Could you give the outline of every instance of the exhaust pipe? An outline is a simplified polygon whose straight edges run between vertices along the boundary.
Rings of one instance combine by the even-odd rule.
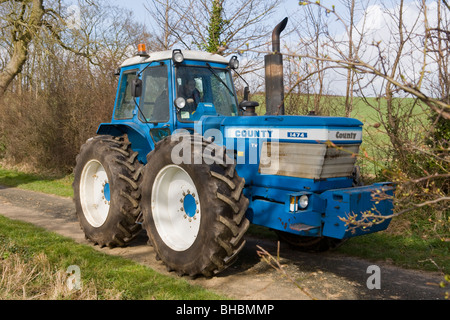
[[[277,25],[273,31],[272,36],[272,48],[273,52],[265,57],[265,71],[266,93],[266,115],[285,115],[284,104],[284,91],[283,68],[283,57],[281,53],[280,35],[286,27],[289,18],[285,18],[282,22]]]
[[[274,53],[278,53],[281,51],[280,38],[280,34],[285,30],[288,20],[287,16],[283,21],[274,28],[272,35],[272,41],[273,51]]]

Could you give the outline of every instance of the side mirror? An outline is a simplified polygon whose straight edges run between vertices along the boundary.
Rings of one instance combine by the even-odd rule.
[[[131,95],[135,98],[141,97],[142,93],[143,83],[141,79],[134,79],[133,81],[132,79],[131,91]]]

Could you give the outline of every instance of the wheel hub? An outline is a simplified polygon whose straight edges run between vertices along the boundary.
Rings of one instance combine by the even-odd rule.
[[[195,218],[195,217],[197,210],[197,206],[195,196],[196,195],[188,194],[183,198],[185,199],[181,199],[181,202],[183,202],[183,209],[185,213],[188,218]]]
[[[111,198],[110,191],[110,185],[105,179],[104,185],[103,183],[103,188],[102,192],[104,195],[104,199],[109,202],[110,202]]]

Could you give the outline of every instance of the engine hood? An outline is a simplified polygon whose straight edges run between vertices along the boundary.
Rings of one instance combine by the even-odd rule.
[[[351,118],[335,117],[301,116],[270,116],[240,117],[204,116],[196,125],[195,130],[205,136],[209,136],[208,131],[220,130],[225,139],[255,139],[274,140],[298,143],[317,143],[331,141],[335,143],[344,144],[348,143],[357,144],[362,142],[362,132],[363,122]]]

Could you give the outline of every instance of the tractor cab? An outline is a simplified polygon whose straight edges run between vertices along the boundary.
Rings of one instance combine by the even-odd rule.
[[[238,62],[235,56],[229,61],[219,55],[202,52],[174,50],[147,54],[144,47],[140,47],[140,52],[135,56],[125,61],[115,74],[120,76],[112,122],[100,125],[98,133],[115,135],[122,134],[128,134],[130,140],[140,155],[145,155],[155,148],[155,144],[179,129],[194,131],[194,124],[204,116],[221,116],[232,117],[239,116],[242,112],[237,99],[233,82],[232,69],[238,68]],[[145,156],[141,156],[140,161],[146,163]]]

